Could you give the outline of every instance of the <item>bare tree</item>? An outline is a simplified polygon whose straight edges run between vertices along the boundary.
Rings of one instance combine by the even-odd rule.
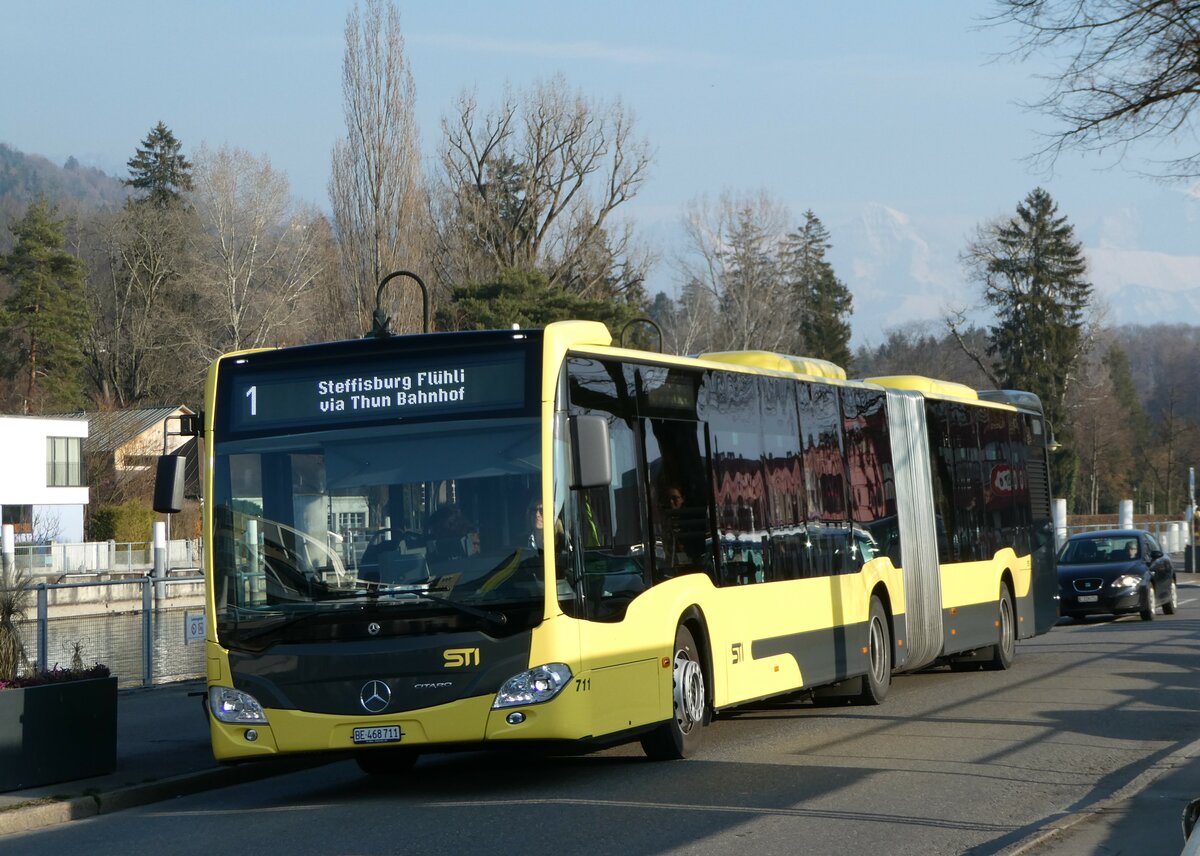
[[[99,406],[122,408],[170,397],[179,367],[177,331],[167,322],[180,298],[181,276],[186,264],[185,254],[195,222],[192,213],[177,205],[163,209],[135,203],[111,215],[99,215],[87,237],[90,274],[87,289],[95,322],[85,345],[88,370]]]
[[[949,334],[939,329],[936,321],[916,321],[888,330],[883,343],[874,348],[860,347],[855,355],[854,364],[858,377],[879,377],[893,375],[918,375],[961,383],[978,389],[997,385],[994,376],[980,367],[980,355],[987,351],[987,331],[967,325],[961,315],[949,320],[956,325]]]
[[[1065,65],[1057,76],[1049,78],[1050,92],[1033,106],[1061,123],[1062,130],[1052,135],[1040,155],[1052,162],[1067,147],[1101,152],[1113,148],[1120,160],[1135,143],[1188,140],[1194,150],[1161,163],[1164,178],[1190,178],[1200,173],[1200,152],[1195,151],[1195,127],[1193,113],[1200,95],[1200,6],[1190,0],[998,0],[1001,9],[992,21],[1018,23],[1023,32],[1015,52],[1022,57],[1049,50],[1065,56]]]
[[[1077,382],[1068,393],[1067,408],[1080,459],[1079,484],[1075,510],[1089,514],[1115,510],[1117,499],[1130,495],[1135,436],[1128,415],[1119,404],[1110,375],[1099,349],[1094,349],[1080,364]]]
[[[726,191],[714,205],[704,198],[690,203],[685,213],[684,227],[687,238],[687,254],[678,260],[678,271],[688,289],[702,289],[710,295],[721,322],[712,325],[709,346],[716,349],[746,349],[787,350],[796,334],[790,323],[790,291],[781,265],[780,252],[791,213],[763,190],[755,194],[736,195]],[[702,309],[705,302],[692,299],[696,309]]]
[[[294,207],[286,174],[274,170],[266,158],[258,158],[241,149],[226,147],[213,151],[203,146],[194,155],[193,191],[190,200],[203,232],[197,242],[191,283],[197,298],[193,339],[206,362],[222,352],[279,343],[282,336],[295,336],[293,325],[302,318],[306,300],[320,272],[318,214],[309,209]]]
[[[343,71],[343,92],[346,135],[335,144],[329,190],[344,282],[345,323],[340,335],[360,335],[367,329],[380,280],[393,270],[421,268],[427,256],[430,235],[427,196],[422,178],[417,127],[414,116],[415,88],[404,50],[398,11],[391,0],[365,0],[362,16],[357,3],[346,19]],[[398,292],[402,297],[390,313],[400,326],[411,327],[420,316],[420,302],[411,290]]]
[[[634,117],[620,102],[596,103],[571,92],[561,75],[520,94],[507,93],[496,110],[481,116],[473,93],[462,94],[454,115],[443,120],[442,183],[438,199],[439,275],[449,283],[477,282],[502,270],[538,270],[545,274],[550,287],[562,288],[588,298],[616,297],[641,286],[650,258],[634,245],[631,224],[613,224],[612,212],[637,194],[647,174],[651,159],[648,144],[634,135]]]

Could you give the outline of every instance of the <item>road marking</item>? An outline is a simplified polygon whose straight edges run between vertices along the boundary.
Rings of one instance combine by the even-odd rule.
[[[798,817],[815,817],[856,821],[873,821],[890,824],[903,824],[923,826],[932,825],[941,828],[999,832],[1012,831],[1015,827],[1007,824],[955,821],[878,813],[807,809],[785,809],[774,807],[680,804],[634,801],[585,799],[579,798],[535,798],[531,799],[501,799],[427,803],[427,807],[459,809],[468,806],[477,808],[544,805],[567,805],[605,808],[667,810],[695,812],[717,812],[763,816]]]
[[[189,811],[150,812],[148,816],[163,817],[208,816],[231,815],[301,811],[313,809],[324,809],[333,808],[335,804],[308,804],[304,805],[238,809],[220,809]]]

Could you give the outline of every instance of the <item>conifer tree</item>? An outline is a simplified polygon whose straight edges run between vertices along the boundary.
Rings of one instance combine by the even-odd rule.
[[[781,253],[785,272],[792,296],[797,333],[795,349],[808,356],[829,360],[846,368],[851,362],[849,317],[852,311],[852,295],[844,283],[837,278],[825,255],[831,246],[829,233],[811,209],[805,212],[803,225],[786,237]]]
[[[997,379],[1006,387],[1032,391],[1041,397],[1046,416],[1065,449],[1054,457],[1052,486],[1058,496],[1072,497],[1077,466],[1069,436],[1070,426],[1066,417],[1066,396],[1086,344],[1084,337],[1085,312],[1091,300],[1092,286],[1086,279],[1087,267],[1082,248],[1065,216],[1059,215],[1056,203],[1045,190],[1036,187],[1018,206],[1015,216],[984,227],[965,255],[964,262],[983,286],[985,302],[995,311],[996,323],[990,328],[991,344],[988,350]]]
[[[181,153],[181,144],[161,120],[147,135],[133,157],[127,163],[130,169],[130,178],[123,181],[127,185],[146,193],[142,200],[158,208],[165,208],[182,201],[182,194],[192,189],[191,164]]]
[[[74,410],[83,407],[83,343],[89,327],[83,263],[64,250],[64,223],[44,198],[30,206],[25,216],[10,227],[16,243],[11,252],[0,258],[0,276],[7,280],[11,289],[0,316],[6,374],[17,379],[23,412],[34,413]]]

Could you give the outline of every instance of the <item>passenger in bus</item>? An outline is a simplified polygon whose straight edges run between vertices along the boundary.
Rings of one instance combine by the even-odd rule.
[[[544,538],[544,513],[543,506],[540,500],[535,500],[529,505],[528,514],[531,528],[527,543],[528,547],[541,551],[545,549]]]
[[[479,552],[478,535],[474,531],[471,522],[456,504],[448,504],[440,507],[430,516],[428,524],[429,539],[427,546],[431,560],[445,560],[465,557]]]
[[[706,522],[704,509],[690,506],[685,492],[679,484],[669,481],[660,492],[662,530],[659,534],[662,542],[666,567],[675,572],[697,565],[701,560],[705,536]]]

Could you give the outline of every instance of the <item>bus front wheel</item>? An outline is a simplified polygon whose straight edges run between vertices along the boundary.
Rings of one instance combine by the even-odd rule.
[[[659,726],[640,741],[647,756],[653,760],[675,760],[689,757],[697,751],[701,741],[701,730],[707,721],[708,703],[703,666],[692,634],[688,627],[680,625],[677,630],[672,660],[673,702],[673,715],[669,721]]]

